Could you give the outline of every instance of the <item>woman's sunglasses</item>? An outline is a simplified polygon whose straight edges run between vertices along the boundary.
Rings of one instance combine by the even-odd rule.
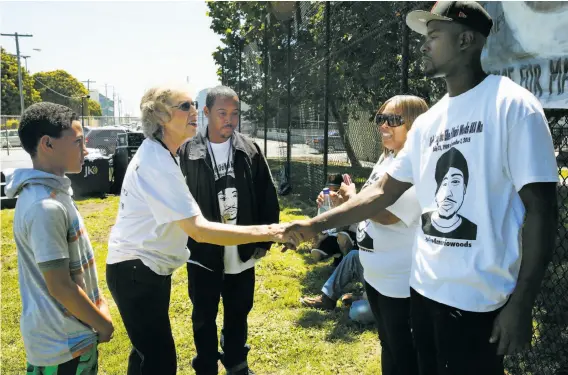
[[[182,111],[187,112],[191,110],[189,109],[193,106],[197,111],[198,107],[198,102],[196,101],[191,101],[193,102],[187,101],[185,102],[183,102],[175,106],[171,106],[171,108],[176,108]]]
[[[397,127],[403,125],[404,123],[402,116],[394,114],[377,114],[375,117],[375,122],[377,125],[381,125],[385,123],[386,122],[389,127]]]

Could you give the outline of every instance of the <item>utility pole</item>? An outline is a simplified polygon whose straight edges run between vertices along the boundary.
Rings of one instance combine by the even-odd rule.
[[[116,113],[117,115],[116,106],[116,99],[117,95],[113,86],[113,113],[114,125],[116,125]]]
[[[23,114],[24,108],[24,103],[23,88],[21,68],[20,55],[19,42],[19,38],[22,37],[33,37],[33,35],[29,34],[19,34],[16,32],[13,34],[9,34],[1,33],[0,35],[4,36],[15,37],[18,68],[18,74],[19,88],[20,98],[21,114]]]
[[[114,86],[112,85],[108,85],[106,82],[104,85],[105,87],[105,98],[110,101],[110,99],[108,95],[108,88],[109,86],[113,89],[112,110],[113,124],[114,122],[114,112],[115,114],[114,105],[114,101],[115,97],[114,90]],[[108,117],[110,117],[110,107],[106,101],[104,102],[107,103],[106,110],[107,114],[106,112],[105,124],[109,125]],[[104,113],[104,108],[103,111]]]
[[[21,58],[23,58],[25,61],[25,68],[27,73],[29,74],[29,71],[27,63],[27,59],[31,57],[32,56],[26,56],[22,55]]]
[[[93,81],[89,79],[85,81],[81,81],[84,83],[87,83],[87,88],[88,92],[87,96],[89,99],[90,95],[90,83],[96,83],[96,81]],[[90,114],[89,112],[88,120],[88,124],[90,127]],[[87,112],[89,107],[88,106],[88,101],[87,104]]]
[[[25,60],[25,68],[29,75],[29,72],[27,64],[27,59],[31,57],[32,56],[24,55],[19,56]],[[8,54],[11,56],[17,57],[17,55],[15,54]]]
[[[119,95],[117,95],[118,105],[118,110],[119,126],[121,123],[121,100]]]
[[[89,96],[90,94],[90,83],[95,83],[97,82],[89,79],[81,82],[86,83],[87,83],[87,88],[89,92]]]

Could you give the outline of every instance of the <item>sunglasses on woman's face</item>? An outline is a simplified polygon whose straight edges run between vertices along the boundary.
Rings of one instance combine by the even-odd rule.
[[[183,102],[175,106],[172,106],[172,108],[176,108],[182,111],[187,112],[191,110],[189,109],[193,106],[197,111],[198,106],[198,102],[196,101],[191,101],[193,102],[187,101],[185,102]]]
[[[395,114],[377,114],[375,117],[375,122],[377,125],[381,125],[385,123],[386,122],[389,127],[397,127],[403,125],[404,123],[402,116]]]

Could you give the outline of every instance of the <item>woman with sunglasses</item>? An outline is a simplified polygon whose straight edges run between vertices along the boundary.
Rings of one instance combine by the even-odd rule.
[[[196,104],[184,90],[166,87],[148,89],[141,101],[142,125],[145,139],[128,166],[122,188],[117,219],[110,235],[107,263],[107,284],[120,313],[133,347],[128,360],[128,374],[153,374],[168,375],[175,374],[177,367],[175,347],[168,315],[172,273],[189,260],[189,251],[186,247],[189,235],[198,242],[204,242],[224,246],[263,242],[282,242],[283,225],[238,226],[211,222],[202,216],[200,209],[190,192],[180,169],[177,151],[184,141],[196,135],[197,123],[197,113]]]
[[[416,351],[413,344],[410,326],[410,272],[413,243],[416,229],[419,222],[421,212],[414,188],[410,188],[394,204],[369,220],[360,223],[357,232],[360,260],[364,270],[365,289],[370,306],[376,321],[382,350],[381,363],[383,375],[409,375],[418,373]],[[380,133],[384,151],[372,172],[363,189],[380,179],[406,142],[407,134],[416,118],[429,109],[426,103],[420,97],[400,95],[388,99],[379,109],[375,117],[375,123]],[[345,201],[356,194],[355,184],[342,184],[338,199]]]

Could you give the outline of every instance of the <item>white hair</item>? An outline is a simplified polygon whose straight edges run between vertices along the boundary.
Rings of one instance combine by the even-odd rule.
[[[170,121],[172,116],[172,111],[171,106],[176,104],[174,100],[177,96],[187,95],[190,91],[186,85],[172,84],[167,84],[153,87],[147,90],[143,96],[140,103],[140,108],[142,119],[142,130],[146,138],[156,139],[161,139],[163,135],[164,124]]]

